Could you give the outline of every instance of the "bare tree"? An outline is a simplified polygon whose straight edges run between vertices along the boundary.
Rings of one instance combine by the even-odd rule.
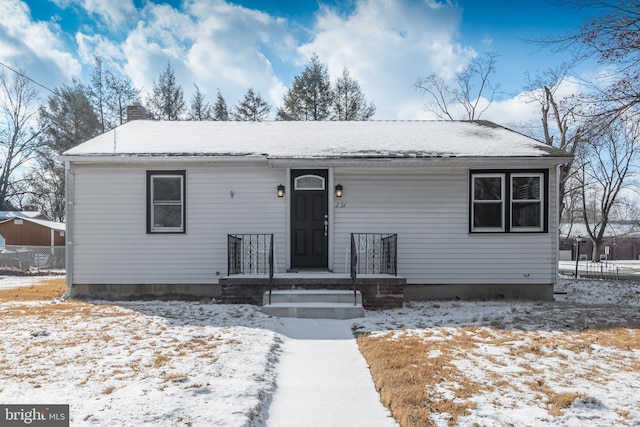
[[[620,203],[620,193],[622,189],[629,185],[631,180],[637,172],[634,168],[640,152],[640,124],[627,120],[622,120],[614,123],[609,123],[604,131],[589,135],[579,146],[577,153],[577,157],[581,163],[580,172],[576,175],[581,193],[582,217],[589,237],[593,244],[593,260],[598,261],[605,231],[614,213],[615,206]]]
[[[19,70],[9,76],[4,72],[0,72],[0,161],[2,162],[0,172],[0,210],[8,210],[11,206],[11,201],[16,195],[18,189],[16,183],[23,178],[19,175],[25,164],[34,158],[38,144],[38,138],[45,127],[37,121],[38,113],[38,95],[31,81]]]
[[[592,115],[608,116],[608,120],[615,120],[619,117],[629,118],[632,114],[636,120],[640,110],[640,80],[638,76],[638,67],[640,63],[640,0],[566,0],[564,4],[574,13],[582,17],[583,23],[568,33],[551,39],[537,41],[540,45],[547,46],[557,52],[572,51],[576,62],[594,58],[605,67],[601,69],[607,72],[607,76],[594,86],[594,98]]]
[[[463,70],[455,75],[452,82],[448,82],[445,78],[434,73],[426,77],[419,78],[414,85],[415,89],[431,98],[430,102],[426,105],[426,109],[436,115],[439,119],[448,120],[456,120],[454,108],[458,105],[464,109],[467,121],[480,119],[482,114],[489,108],[498,93],[499,85],[491,83],[491,77],[496,69],[498,55],[493,52],[488,52],[482,57],[477,57],[471,60]]]
[[[29,192],[26,196],[25,201],[26,206],[31,210],[36,210],[45,214],[55,221],[64,222],[65,218],[65,185],[64,166],[57,159],[57,154],[52,152],[38,157],[38,167],[31,168],[28,175],[29,187]]]
[[[577,149],[586,132],[587,124],[579,109],[580,105],[579,97],[572,95],[564,97],[557,97],[558,90],[567,76],[569,66],[565,65],[540,73],[533,79],[527,78],[528,82],[525,88],[530,97],[531,102],[540,103],[542,133],[544,142],[548,145],[568,152],[574,156]],[[573,165],[574,161],[572,157],[564,164],[560,166],[559,189],[559,217],[564,218],[568,199],[572,197],[569,192],[578,188],[574,185],[567,185],[574,172]]]

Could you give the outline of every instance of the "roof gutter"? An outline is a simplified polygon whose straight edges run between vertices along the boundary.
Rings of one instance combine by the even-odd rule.
[[[502,167],[551,167],[567,163],[572,156],[521,156],[463,157],[366,157],[362,156],[344,157],[318,157],[314,158],[268,157],[264,155],[230,156],[206,156],[154,155],[63,155],[59,157],[63,161],[78,164],[135,164],[200,163],[247,164],[267,164],[272,168],[335,167],[482,167],[494,167],[498,165]]]
[[[478,168],[487,167],[491,168],[502,167],[542,167],[546,168],[564,164],[569,161],[570,157],[552,157],[548,156],[524,157],[508,157],[441,157],[419,158],[362,158],[358,157],[350,158],[272,158],[268,159],[269,165],[274,168],[334,167],[378,167],[382,168],[391,167],[399,168],[420,167],[469,167]]]
[[[62,161],[78,164],[143,164],[170,163],[224,163],[233,164],[262,163],[266,162],[266,156],[205,156],[157,155],[156,154],[148,155],[114,155],[89,154],[87,155],[62,155],[58,158]]]

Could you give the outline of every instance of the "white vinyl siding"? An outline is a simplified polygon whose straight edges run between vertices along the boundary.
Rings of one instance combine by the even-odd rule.
[[[74,226],[73,246],[74,262],[73,281],[79,284],[203,284],[218,283],[218,278],[227,274],[227,234],[240,233],[274,233],[275,254],[279,270],[284,271],[286,227],[286,201],[275,194],[278,184],[283,181],[286,172],[262,166],[227,166],[195,164],[171,165],[167,170],[186,169],[186,234],[146,234],[146,169],[161,170],[140,165],[129,166],[74,165]]]
[[[242,165],[221,165],[217,163],[182,163],[174,161],[165,170],[186,170],[186,230],[184,234],[146,234],[146,171],[164,169],[153,165],[73,165],[73,237],[73,282],[77,284],[211,284],[227,274],[227,234],[273,233],[278,272],[284,272],[287,265],[288,197],[278,198],[276,192],[278,185],[286,181],[287,171],[258,164]],[[330,266],[335,273],[349,273],[346,258],[350,233],[398,233],[398,274],[407,278],[408,284],[555,284],[557,273],[557,244],[555,232],[521,233],[469,233],[470,198],[469,169],[463,168],[335,168],[327,184],[339,183],[344,189],[343,198],[337,199],[330,195],[334,205],[330,207]],[[548,173],[549,204],[544,213],[556,211],[557,181],[555,167]],[[556,214],[548,218],[548,230],[557,230]]]
[[[408,284],[555,284],[557,269],[555,265],[557,244],[555,233],[507,233],[479,234],[469,233],[469,172],[466,168],[412,169],[353,169],[334,169],[334,179],[344,187],[344,195],[334,209],[335,245],[333,264],[335,272],[348,272],[346,253],[350,233],[398,233],[398,274],[407,278]],[[549,201],[556,200],[555,169],[550,169]],[[557,229],[557,224],[549,220],[549,230]],[[550,209],[557,209],[554,202]]]

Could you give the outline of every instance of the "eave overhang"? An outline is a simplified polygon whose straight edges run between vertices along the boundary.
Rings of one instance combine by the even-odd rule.
[[[235,164],[266,164],[273,168],[308,168],[341,167],[360,168],[358,167],[399,168],[434,167],[504,168],[510,168],[514,167],[547,168],[567,163],[571,156],[530,156],[510,157],[506,156],[482,157],[400,157],[368,157],[360,156],[348,157],[276,158],[260,155],[147,155],[143,154],[129,155],[97,155],[60,156],[60,160],[76,164],[104,164],[117,165],[150,164],[201,163],[230,165]]]

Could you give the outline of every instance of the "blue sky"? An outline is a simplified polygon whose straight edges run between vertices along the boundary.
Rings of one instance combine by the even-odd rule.
[[[271,105],[274,114],[293,78],[315,51],[333,76],[340,74],[345,64],[360,83],[364,92],[378,107],[375,119],[416,119],[433,118],[423,108],[427,99],[412,88],[417,78],[433,72],[449,77],[475,56],[491,50],[499,55],[495,80],[501,83],[504,95],[483,117],[504,124],[536,119],[534,106],[523,104],[518,94],[526,84],[524,75],[559,65],[564,59],[525,41],[565,33],[581,22],[577,14],[552,0],[510,2],[493,0],[461,0],[454,2],[439,0],[325,0],[321,2],[301,0],[266,1],[238,0],[232,3],[219,0],[152,1],[142,0],[0,0],[0,62],[18,66],[39,82],[51,88],[70,82],[74,78],[86,81],[93,55],[101,56],[107,68],[130,77],[144,93],[150,89],[160,72],[170,60],[189,99],[195,82],[211,102],[219,89],[229,105],[235,105],[249,87],[254,87]]]

